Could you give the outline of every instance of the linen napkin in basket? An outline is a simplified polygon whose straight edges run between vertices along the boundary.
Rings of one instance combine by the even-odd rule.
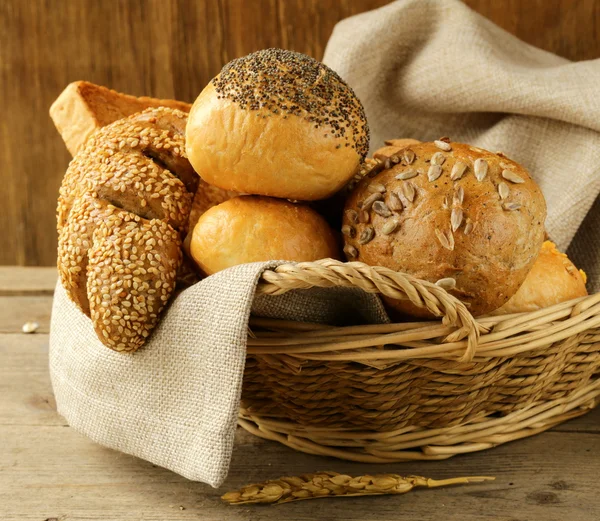
[[[326,50],[325,61],[352,85],[364,103],[372,130],[372,145],[377,148],[385,138],[414,137],[427,140],[446,135],[494,150],[500,150],[529,168],[544,190],[549,206],[548,231],[563,249],[567,247],[600,190],[600,110],[595,92],[600,80],[599,62],[572,63],[524,44],[455,0],[405,0],[338,23]],[[78,312],[59,285],[55,295],[50,344],[50,367],[58,408],[72,426],[103,445],[144,458],[193,479],[219,486],[227,474],[233,442],[245,356],[247,325],[256,283],[268,263],[240,266],[212,276],[176,297],[147,345],[134,355],[112,352],[97,341],[89,320]],[[350,309],[357,310],[356,321],[383,321],[387,320],[377,298],[354,291],[350,297],[347,290],[310,290],[277,297],[259,297],[255,303],[255,313],[309,321],[326,320],[334,323]],[[590,273],[592,290],[599,289],[600,270],[597,262],[600,204],[581,227],[590,235],[578,236],[571,247],[576,260]]]
[[[354,288],[311,289],[278,296],[254,296],[258,279],[264,270],[280,263],[271,262],[242,265],[216,274],[185,290],[175,298],[146,345],[136,353],[119,353],[106,348],[96,337],[91,321],[76,308],[59,282],[55,292],[52,314],[50,342],[50,370],[58,411],[72,427],[105,446],[140,457],[191,479],[219,486],[227,476],[237,420],[246,352],[246,342],[250,312],[265,317],[336,324],[384,322],[388,319],[378,298]]]
[[[547,232],[563,251],[571,244],[570,253],[575,263],[589,274],[589,292],[600,292],[600,161],[600,60],[573,62],[526,44],[473,11],[459,0],[400,0],[376,10],[349,18],[337,24],[326,48],[324,61],[352,86],[364,105],[371,132],[371,149],[381,147],[386,138],[409,137],[428,141],[445,136],[493,151],[501,151],[527,168],[540,185],[548,203]],[[585,217],[585,225],[576,234]]]

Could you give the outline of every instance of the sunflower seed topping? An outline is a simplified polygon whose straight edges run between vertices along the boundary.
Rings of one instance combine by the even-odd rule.
[[[414,170],[407,170],[395,176],[395,179],[400,180],[407,180],[416,177],[418,174],[418,172]]]
[[[408,201],[412,203],[414,200],[416,193],[415,189],[412,183],[408,182],[404,183],[402,183],[401,188],[402,192],[404,196]]]
[[[441,245],[445,248],[451,251],[455,250],[454,249],[454,238],[452,232],[448,231],[449,232],[444,232],[436,228],[435,233]]]
[[[375,177],[379,172],[383,171],[385,167],[384,162],[377,160],[376,164],[371,167],[367,174],[370,177]]]
[[[523,206],[519,203],[513,202],[509,203],[504,203],[503,208],[508,211],[514,211],[519,209]]]
[[[487,175],[489,165],[484,159],[480,158],[475,161],[474,166],[474,172],[476,179],[480,182],[484,180]]]
[[[444,141],[440,140],[435,140],[437,141],[434,141],[435,146],[442,150],[447,151],[451,151],[452,149],[451,145],[448,143]]]
[[[377,192],[378,193],[374,193],[368,197],[363,202],[361,206],[362,209],[368,211],[371,207],[375,201],[381,200],[383,197],[381,193]]]
[[[358,217],[358,221],[361,223],[366,224],[364,223],[369,223],[370,219],[370,216],[368,212],[363,210],[364,211],[361,211]]]
[[[507,180],[513,183],[519,184],[525,182],[523,178],[520,177],[520,176],[513,172],[506,169],[502,171],[502,177]]]
[[[454,278],[448,277],[447,278],[443,278],[438,280],[435,284],[436,285],[446,290],[450,290],[455,288],[456,286],[456,281]]]
[[[386,204],[382,201],[376,201],[375,203],[374,201],[372,208],[374,212],[383,217],[389,217],[393,214],[392,213]]]
[[[399,156],[395,154],[390,157],[390,161],[394,164],[396,164],[400,163],[401,160]]]
[[[399,222],[393,219],[385,222],[381,229],[381,232],[385,235],[389,235],[396,231],[399,226]]]
[[[434,165],[438,165],[440,166],[445,162],[446,158],[444,154],[440,152],[437,152],[432,155],[431,160],[431,164]]]
[[[392,165],[392,163],[390,159],[389,158],[385,160],[384,167],[387,171],[387,169],[391,169]]]
[[[466,223],[464,229],[464,233],[465,235],[469,235],[471,232],[473,228],[473,222],[469,219],[467,217]]]
[[[358,257],[358,253],[357,249],[353,246],[351,245],[346,245],[343,250],[347,257],[351,259],[354,259]]]
[[[341,229],[343,235],[347,236],[351,238],[355,237],[356,233],[356,229],[352,226],[348,225],[343,225]]]
[[[384,185],[379,183],[372,183],[368,185],[367,190],[371,193],[385,193],[386,189]]]
[[[404,150],[403,157],[407,165],[409,165],[413,163],[416,157],[414,151],[408,148]]]
[[[373,227],[370,226],[366,226],[362,231],[358,239],[359,244],[363,245],[366,244],[372,240],[374,236],[374,231]]]
[[[428,181],[433,182],[438,179],[441,175],[442,174],[442,170],[441,166],[432,164],[429,168],[428,171]]]
[[[505,182],[500,182],[498,186],[498,191],[499,195],[502,200],[506,199],[509,196],[510,190],[508,186]]]
[[[398,195],[394,192],[390,192],[388,198],[387,204],[389,208],[393,211],[400,211],[404,208],[403,207],[401,200]]]
[[[461,161],[457,161],[453,167],[450,176],[451,180],[455,181],[461,179],[462,177],[465,173],[467,169],[467,164]]]
[[[455,192],[453,198],[453,205],[455,206],[461,206],[464,200],[464,188],[460,185]]]
[[[450,199],[449,194],[446,194],[442,203],[443,210],[444,209],[448,209],[450,206]]]
[[[454,232],[459,228],[462,223],[463,219],[463,210],[459,208],[453,208],[452,212],[451,213],[451,227],[453,232]]]
[[[358,220],[358,214],[355,210],[351,209],[350,209],[346,211],[346,215],[348,219],[352,224],[356,224]]]

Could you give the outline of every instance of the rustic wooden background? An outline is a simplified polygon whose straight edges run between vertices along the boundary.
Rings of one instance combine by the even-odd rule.
[[[0,7],[0,104],[3,112],[0,122],[0,184],[0,227],[3,239],[0,249],[0,264],[51,265],[55,263],[56,240],[54,218],[55,202],[60,181],[70,158],[48,115],[49,105],[70,81],[85,79],[128,93],[191,101],[228,60],[261,48],[277,46],[300,51],[321,59],[328,38],[335,23],[345,17],[386,4],[385,0],[1,0]],[[525,41],[573,60],[592,59],[600,56],[600,0],[464,0],[473,8]]]

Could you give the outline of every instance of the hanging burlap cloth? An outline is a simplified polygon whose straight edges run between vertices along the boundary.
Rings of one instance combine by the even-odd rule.
[[[429,140],[444,136],[505,154],[526,166],[541,186],[548,202],[547,232],[590,276],[589,291],[600,290],[600,203],[594,203],[600,191],[600,62],[594,61],[574,63],[525,44],[477,14],[457,0],[403,0],[338,23],[328,44],[324,60],[353,87],[364,104],[372,131],[372,149],[380,146],[385,138],[406,137]],[[193,479],[217,486],[225,480],[231,455],[245,359],[248,320],[252,307],[255,314],[302,320],[377,322],[388,320],[377,298],[350,290],[312,290],[254,300],[255,287],[261,272],[275,263],[243,265],[212,276],[180,294],[171,305],[147,345],[136,354],[120,354],[105,348],[96,338],[90,321],[75,308],[59,285],[55,295],[50,338],[50,368],[58,409],[71,426],[103,445],[138,456]]]

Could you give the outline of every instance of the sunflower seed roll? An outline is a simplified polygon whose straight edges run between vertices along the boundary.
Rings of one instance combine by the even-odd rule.
[[[514,295],[525,279],[537,257],[544,239],[545,201],[540,189],[523,166],[503,156],[443,138],[432,143],[416,143],[384,160],[382,169],[375,169],[360,182],[347,200],[343,224],[346,258],[374,265],[384,266],[440,285],[465,302],[474,315],[481,315],[498,308]],[[417,308],[407,301],[388,301],[392,308],[419,317],[429,316],[429,312]]]

